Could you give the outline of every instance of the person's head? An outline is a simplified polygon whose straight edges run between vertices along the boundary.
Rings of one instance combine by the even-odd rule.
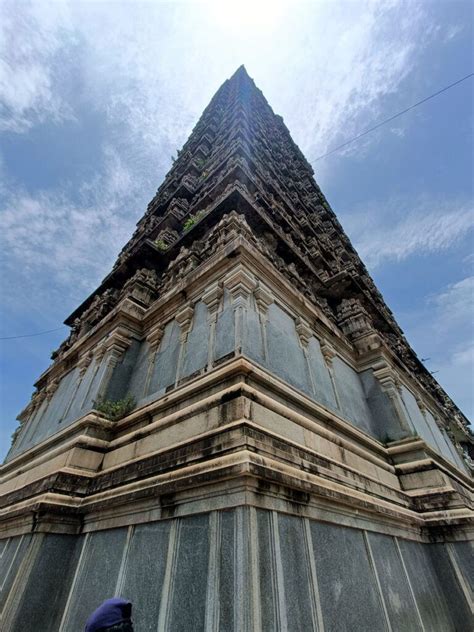
[[[86,623],[85,632],[133,632],[133,625],[131,619],[131,615],[132,605],[130,601],[119,598],[112,598],[103,602],[90,616]]]

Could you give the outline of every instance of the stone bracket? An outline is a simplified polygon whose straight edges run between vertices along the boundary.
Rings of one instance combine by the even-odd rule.
[[[254,291],[254,295],[256,302],[260,315],[264,318],[266,317],[269,306],[274,302],[274,297],[272,293],[259,282],[258,285]]]
[[[194,308],[188,304],[179,310],[176,315],[175,318],[181,330],[180,335],[181,341],[184,342],[187,338],[191,325],[194,312]]]
[[[152,326],[146,338],[146,339],[150,346],[150,350],[153,355],[157,351],[162,339],[164,332],[164,328],[162,323],[157,323]]]
[[[257,282],[253,274],[251,274],[240,264],[224,278],[223,284],[229,291],[231,295],[234,307],[246,307],[250,296],[257,286]]]
[[[310,326],[306,321],[299,317],[296,320],[296,331],[299,337],[301,345],[305,348],[308,346],[309,341],[312,337],[313,333]]]
[[[206,289],[202,297],[202,301],[206,304],[207,308],[208,308],[209,320],[213,321],[216,319],[219,306],[223,293],[222,283],[216,281]]]

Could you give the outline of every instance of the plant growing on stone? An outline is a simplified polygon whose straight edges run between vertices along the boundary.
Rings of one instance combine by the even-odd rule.
[[[135,397],[129,395],[119,400],[113,400],[107,399],[101,396],[96,400],[93,403],[94,408],[103,415],[103,416],[112,421],[118,421],[124,417],[135,408],[136,402]]]
[[[185,232],[189,231],[203,216],[204,215],[204,211],[199,211],[196,215],[192,215],[187,218],[183,225],[183,228]]]
[[[164,252],[168,247],[166,243],[161,239],[158,239],[154,242],[156,247],[162,252]]]

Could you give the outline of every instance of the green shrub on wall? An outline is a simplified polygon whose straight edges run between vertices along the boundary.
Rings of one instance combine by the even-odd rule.
[[[135,397],[129,395],[124,398],[115,401],[107,399],[101,396],[96,400],[93,403],[94,408],[103,415],[103,416],[112,421],[117,421],[121,419],[134,409],[136,402]]]

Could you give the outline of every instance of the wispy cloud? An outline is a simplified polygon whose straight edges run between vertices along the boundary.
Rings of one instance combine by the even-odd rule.
[[[472,322],[472,316],[474,309],[474,276],[470,276],[448,286],[441,292],[429,298],[429,303],[435,307],[438,316],[436,328],[439,333],[448,333],[453,331],[460,325],[471,323],[471,329],[474,329]],[[462,357],[456,352],[458,358]]]
[[[426,197],[414,199],[408,197],[384,201],[364,208],[358,207],[342,214],[344,225],[351,237],[361,257],[372,269],[384,263],[404,260],[415,254],[420,255],[447,250],[464,238],[474,225],[474,209],[470,200],[452,200]]]
[[[61,84],[64,77],[64,52],[72,45],[71,33],[66,6],[55,2],[55,10],[43,12],[40,5],[36,4],[11,2],[6,1],[0,7],[0,131],[24,132],[36,124],[45,120],[59,121],[73,118],[73,109],[63,98]]]
[[[474,276],[466,276],[453,283],[443,286],[438,292],[415,298],[412,304],[402,316],[401,323],[409,341],[419,353],[428,358],[427,363],[428,370],[436,371],[435,377],[468,417],[474,415],[474,327],[472,316],[474,309]]]
[[[222,24],[232,16],[225,15],[222,3],[145,3],[136,11],[127,3],[115,3],[112,21],[108,3],[3,3],[0,15],[2,34],[0,89],[4,130],[23,132],[44,121],[57,122],[81,115],[81,105],[100,112],[109,126],[105,145],[96,159],[96,178],[30,194],[15,182],[3,193],[4,259],[8,255],[8,275],[16,285],[19,269],[32,270],[50,286],[72,284],[80,291],[93,288],[133,230],[133,222],[145,209],[147,193],[159,184],[170,163],[170,157],[185,140],[215,89],[244,61],[277,112],[289,113],[287,124],[309,155],[323,151],[357,126],[363,118],[377,115],[386,95],[394,92],[412,68],[414,49],[420,46],[423,9],[411,8],[409,20],[403,0],[386,3],[280,3],[271,20],[245,20],[245,27],[228,31]],[[293,54],[288,57],[288,47],[275,47],[275,41],[288,41]],[[294,85],[294,91],[282,90],[282,85]],[[274,53],[271,61],[265,53],[270,47]],[[251,5],[237,10],[252,13]]]
[[[34,196],[17,186],[5,187],[1,196],[3,229],[0,240],[5,277],[2,287],[7,290],[5,299],[21,305],[21,296],[26,295],[29,301],[34,297],[51,296],[53,292],[77,298],[84,297],[109,270],[119,250],[133,231],[134,224],[142,211],[134,205],[140,197],[140,181],[134,181],[127,168],[113,148],[105,148],[103,171],[92,181],[76,184],[79,190],[72,193],[72,186],[63,190],[43,191]]]

